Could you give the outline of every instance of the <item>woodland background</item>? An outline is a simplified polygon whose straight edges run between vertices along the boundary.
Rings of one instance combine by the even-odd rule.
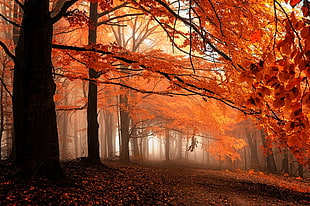
[[[261,1],[181,0],[174,1],[162,0],[127,1],[105,0],[84,1],[80,0],[16,0],[12,1],[0,1],[1,46],[0,55],[0,123],[1,159],[12,159],[19,169],[17,175],[26,178],[43,175],[52,178],[63,176],[60,162],[83,158],[89,163],[98,164],[104,160],[120,160],[124,162],[165,161],[176,161],[202,165],[208,168],[252,169],[303,177],[309,169],[310,149],[309,127],[310,105],[309,80],[310,76],[310,3],[306,0]]]

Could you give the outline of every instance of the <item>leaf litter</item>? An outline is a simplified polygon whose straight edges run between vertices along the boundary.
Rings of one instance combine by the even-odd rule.
[[[310,205],[310,178],[301,179],[279,175],[271,175],[260,172],[235,170],[231,171],[227,170],[211,170],[178,166],[171,164],[167,166],[151,165],[125,164],[118,162],[106,162],[104,166],[88,166],[77,164],[64,164],[64,171],[66,175],[66,179],[62,181],[53,181],[43,178],[37,178],[27,181],[21,181],[12,176],[15,169],[11,162],[2,162],[0,174],[0,205],[120,205]]]

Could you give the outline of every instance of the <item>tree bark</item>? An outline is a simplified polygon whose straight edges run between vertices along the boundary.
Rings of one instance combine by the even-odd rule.
[[[250,156],[251,162],[250,160],[250,165],[251,169],[259,169],[260,167],[258,155],[257,150],[257,143],[255,137],[254,138],[252,132],[247,129],[245,129],[246,131],[246,136],[249,144],[250,152],[251,155]]]
[[[128,101],[127,94],[124,94],[120,95],[120,124],[121,138],[120,157],[121,161],[126,162],[130,162],[129,153],[129,135],[130,137],[129,130],[129,118],[128,105]]]
[[[114,139],[113,132],[113,114],[111,112],[107,111],[104,113],[105,129],[105,134],[106,152],[106,157],[110,159],[111,158],[113,157],[115,151],[114,150],[114,144],[113,137]]]
[[[140,157],[140,154],[138,142],[138,132],[136,126],[132,126],[131,129],[132,132],[130,133],[133,134],[132,137],[132,142],[131,140],[132,145],[133,157],[138,158]],[[135,125],[134,122],[133,125]]]
[[[99,141],[98,138],[98,132],[99,126],[97,116],[97,93],[98,91],[97,84],[89,80],[88,96],[87,119],[87,133],[88,151],[88,155],[87,160],[92,163],[96,163],[99,164],[100,162]],[[89,27],[89,31],[88,42],[90,46],[96,44],[97,34],[97,25],[98,15],[97,11],[98,7],[98,2],[94,1],[90,1],[90,18],[91,24]],[[89,68],[89,79],[98,79],[98,74],[93,68]]]
[[[170,137],[169,130],[166,130],[165,141],[165,161],[170,161]]]
[[[53,98],[56,89],[52,74],[51,48],[52,40],[52,23],[49,12],[49,0],[29,0],[24,3],[23,29],[20,30],[20,36],[15,52],[18,62],[15,62],[13,89],[13,109],[16,150],[16,162],[20,169],[18,175],[24,178],[30,178],[36,175],[43,175],[52,178],[57,178],[63,176],[59,161],[59,153],[55,106]]]
[[[287,174],[290,174],[289,169],[289,156],[288,152],[289,152],[287,148],[285,148],[283,152],[282,168],[282,171]]]
[[[9,157],[10,160],[16,160],[16,149],[15,136],[14,129],[12,129],[12,135],[11,133],[12,143],[12,150]],[[13,31],[12,29],[13,37],[13,41],[14,47],[17,47],[18,42],[20,33],[21,32],[19,28],[13,25]],[[16,19],[21,17],[21,12],[19,6],[19,4],[18,6],[15,0],[13,3],[13,18]]]
[[[2,152],[1,148],[2,148],[1,146],[2,140],[4,129],[4,107],[3,103],[4,105],[3,98],[4,100],[3,95],[4,91],[3,84],[1,84],[0,89],[0,161],[2,157]],[[4,67],[3,69],[1,77],[2,76],[1,78],[4,79],[3,76],[4,78]]]
[[[303,165],[299,163],[298,164],[298,176],[302,178],[304,178],[304,176]]]
[[[274,173],[278,172],[277,171],[276,165],[273,153],[272,148],[269,148],[266,142],[267,141],[265,137],[265,134],[263,130],[261,130],[261,136],[263,143],[264,146],[267,150],[267,155],[266,159],[267,165],[267,172]]]

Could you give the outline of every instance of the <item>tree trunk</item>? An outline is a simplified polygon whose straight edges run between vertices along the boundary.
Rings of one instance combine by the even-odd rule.
[[[100,163],[100,156],[99,147],[98,132],[99,126],[97,118],[97,84],[89,80],[88,96],[87,119],[87,132],[88,152],[88,156],[87,160],[92,163]],[[88,42],[90,46],[96,44],[97,30],[97,23],[98,15],[97,11],[98,7],[98,2],[94,1],[90,1],[90,18],[91,24],[89,27],[89,31]],[[89,79],[98,79],[98,74],[93,68],[89,68]]]
[[[266,140],[264,131],[262,129],[261,132],[261,136],[263,143],[263,144],[267,151],[267,155],[266,159],[267,163],[267,172],[274,173],[278,172],[277,171],[276,165],[273,153],[272,148],[269,148],[267,144],[267,140]]]
[[[255,137],[253,137],[252,132],[247,129],[245,129],[246,131],[246,136],[249,144],[250,152],[251,156],[250,154],[250,165],[251,169],[258,169],[260,168],[258,156],[257,151],[257,143]]]
[[[114,144],[113,137],[114,139],[113,132],[113,114],[111,112],[107,111],[105,113],[105,136],[106,142],[107,158],[112,158],[114,154]]]
[[[169,130],[166,130],[166,134],[165,137],[166,135],[165,139],[166,137],[165,141],[166,139],[165,144],[165,161],[170,161],[170,157],[169,152],[170,154],[170,137]]]
[[[127,94],[124,94],[120,95],[120,124],[121,138],[120,157],[121,161],[126,162],[130,162],[129,153],[129,135],[130,137],[129,130],[129,118],[128,105],[128,101]]]
[[[282,152],[284,152],[283,156],[282,165],[282,171],[287,174],[291,174],[289,172],[289,157],[288,150],[287,148]]]
[[[69,121],[68,117],[68,113],[65,111],[64,110],[63,117],[63,123],[62,127],[63,126],[61,131],[62,135],[62,141],[60,155],[61,153],[61,158],[59,159],[63,160],[66,160],[67,158],[67,151],[68,135],[68,121]],[[65,103],[66,106],[68,104],[66,103]],[[67,102],[67,100],[65,101]]]
[[[52,74],[51,50],[52,38],[52,23],[49,12],[49,0],[27,0],[24,5],[24,13],[21,31],[15,54],[18,61],[14,69],[13,96],[13,111],[16,148],[16,162],[20,169],[18,174],[24,178],[30,178],[36,175],[43,175],[51,178],[62,177],[63,175],[59,160],[58,136],[57,131],[55,106],[53,98],[56,89]]]
[[[298,164],[298,176],[302,178],[304,177],[303,165],[299,163]]]
[[[131,135],[132,133],[131,138],[132,138],[131,140],[133,157],[135,157],[137,161],[138,158],[140,158],[140,154],[138,142],[138,134],[139,136],[137,126],[133,123],[131,124],[136,126],[132,126],[131,129]]]
[[[14,130],[13,128],[11,136],[12,140],[12,150],[9,157],[10,160],[16,160],[16,151],[15,134]],[[20,33],[20,29],[18,27],[14,26],[13,27],[13,32],[12,30],[13,36],[13,41],[14,47],[17,47],[18,42]],[[13,18],[16,19],[20,17],[21,15],[20,9],[16,2],[14,0],[13,13]]]
[[[0,89],[0,161],[2,157],[2,149],[1,151],[2,145],[2,140],[4,129],[4,107],[3,103],[4,105],[3,98],[4,100],[3,95],[4,91],[3,84],[1,84]],[[3,76],[4,78],[4,67],[3,69],[1,77],[2,76],[1,78],[4,79]]]

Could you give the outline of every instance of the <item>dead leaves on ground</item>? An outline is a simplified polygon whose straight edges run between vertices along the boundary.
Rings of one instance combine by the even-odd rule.
[[[10,177],[15,168],[10,164],[1,165],[0,175],[0,205],[207,205],[229,205],[239,203],[244,203],[271,204],[278,203],[297,204],[301,205],[310,203],[310,195],[309,190],[306,191],[303,189],[309,185],[310,180],[298,180],[294,178],[272,176],[257,172],[231,171],[213,171],[202,169],[198,169],[179,167],[168,167],[164,168],[145,166],[141,166],[133,164],[129,165],[121,164],[117,162],[108,163],[109,167],[93,166],[66,165],[64,168],[67,178],[65,181],[59,181],[55,182],[42,178],[37,178],[28,182],[15,180],[17,178]]]

